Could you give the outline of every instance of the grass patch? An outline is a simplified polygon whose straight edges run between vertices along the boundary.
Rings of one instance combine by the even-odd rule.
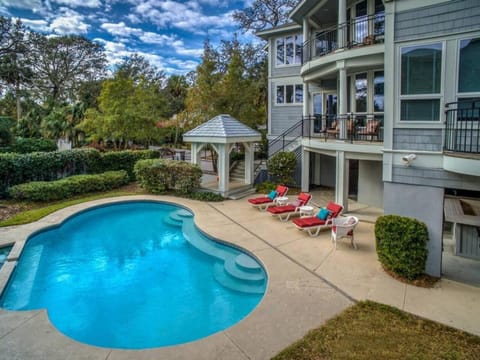
[[[36,221],[58,210],[81,203],[99,199],[122,196],[144,194],[146,192],[138,187],[130,185],[113,191],[90,194],[87,196],[83,195],[72,198],[66,201],[60,201],[44,203],[29,203],[25,202],[22,204],[24,208],[29,208],[29,210],[22,211],[5,220],[0,221],[0,227],[25,224]],[[8,202],[4,203],[4,205],[8,206]]]
[[[480,337],[469,334],[407,313],[392,307],[365,300],[347,309],[336,317],[330,320],[322,327],[311,331],[302,339],[285,349],[273,358],[277,360],[314,359],[448,359],[477,359],[480,352]]]

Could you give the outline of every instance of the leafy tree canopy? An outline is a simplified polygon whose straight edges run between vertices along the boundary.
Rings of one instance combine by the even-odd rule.
[[[238,10],[234,12],[233,17],[234,19],[244,31],[251,31],[255,32],[280,25],[288,21],[288,16],[290,12],[298,2],[297,0],[255,0],[250,6],[242,10]]]

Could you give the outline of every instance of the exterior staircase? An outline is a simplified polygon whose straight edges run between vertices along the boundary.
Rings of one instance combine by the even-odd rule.
[[[221,285],[232,290],[252,294],[263,294],[265,291],[267,279],[265,271],[259,263],[252,257],[244,253],[239,253],[228,248],[210,239],[196,229],[193,220],[193,214],[186,210],[181,209],[173,211],[164,219],[165,223],[174,226],[181,227],[184,237],[189,244],[198,250],[215,258],[215,262],[212,269],[214,277]]]

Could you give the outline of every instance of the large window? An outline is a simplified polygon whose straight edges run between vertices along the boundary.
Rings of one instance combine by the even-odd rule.
[[[303,103],[303,84],[294,84],[290,85],[276,85],[276,104],[299,104]]]
[[[459,68],[458,91],[460,93],[467,93],[480,92],[480,37],[475,39],[466,39],[460,41]]]
[[[441,78],[442,66],[442,43],[423,45],[405,47],[401,49],[401,104],[400,119],[403,121],[440,121],[440,115]]]
[[[384,110],[384,72],[382,71],[375,71],[374,74],[374,112],[383,112]]]
[[[302,53],[303,35],[293,35],[291,36],[282,37],[276,39],[276,66],[293,65],[298,65],[302,63]]]
[[[356,112],[367,112],[367,92],[368,88],[367,77],[367,73],[360,73],[355,76],[355,92]]]

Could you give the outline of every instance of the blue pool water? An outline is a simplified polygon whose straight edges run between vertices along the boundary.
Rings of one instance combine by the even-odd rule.
[[[264,269],[251,257],[233,248],[212,241],[195,228],[192,214],[185,210],[169,204],[149,202],[126,202],[92,209],[71,218],[57,228],[38,233],[28,240],[15,271],[0,300],[0,307],[11,310],[47,309],[50,320],[59,331],[80,342],[103,347],[129,349],[141,349],[178,344],[198,339],[227,328],[239,321],[251,312],[262,298],[267,281]]]

